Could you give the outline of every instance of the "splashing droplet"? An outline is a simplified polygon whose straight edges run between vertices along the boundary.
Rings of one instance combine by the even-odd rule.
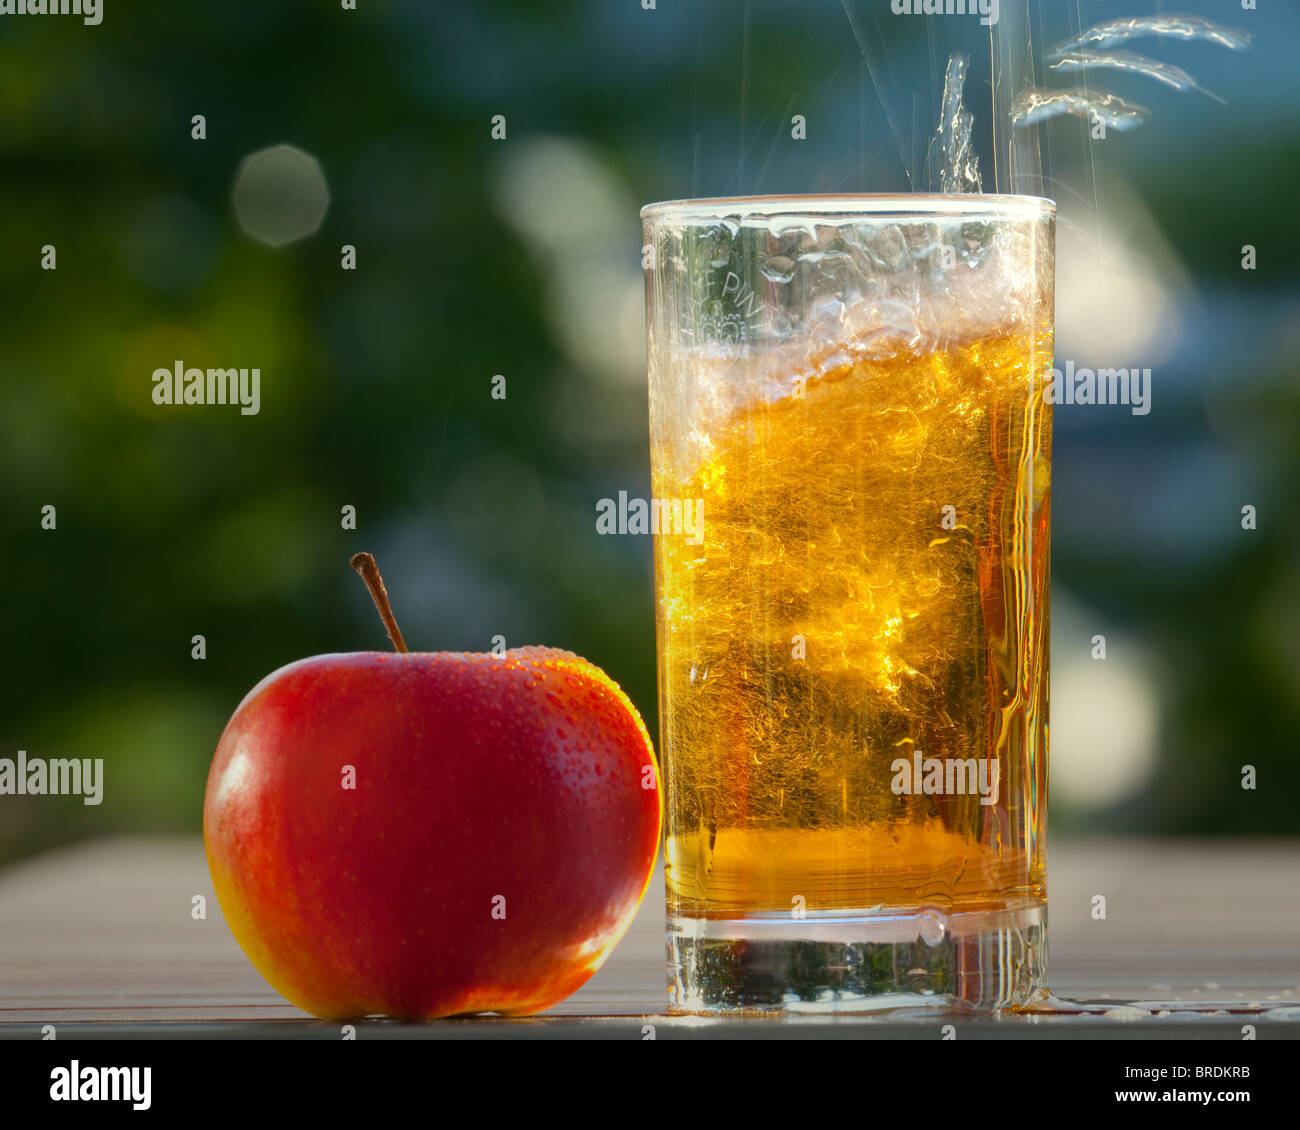
[[[1094,115],[1109,129],[1124,130],[1136,128],[1149,118],[1150,112],[1145,107],[1128,102],[1115,95],[1099,91],[1089,91],[1079,88],[1057,91],[1028,87],[1021,91],[1013,104],[1012,119],[1015,127],[1023,127],[1063,114],[1070,114],[1092,120]]]
[[[931,142],[927,156],[932,189],[942,193],[982,193],[982,180],[977,157],[972,144],[973,115],[964,105],[962,100],[968,62],[965,55],[953,54],[948,61],[945,75],[940,119],[936,135]]]
[[[1102,22],[1082,32],[1076,38],[1061,42],[1048,51],[1048,58],[1057,59],[1071,49],[1088,46],[1101,48],[1110,47],[1134,38],[1147,37],[1162,37],[1214,42],[1232,49],[1243,49],[1252,41],[1252,34],[1216,24],[1204,17],[1177,13],[1165,13],[1142,17],[1123,17]]]
[[[1192,76],[1178,67],[1131,52],[1122,51],[1108,52],[1082,49],[1066,52],[1049,67],[1054,70],[1080,70],[1088,67],[1107,68],[1145,75],[1177,90],[1193,90],[1204,94],[1223,104],[1224,99],[1200,85]]]

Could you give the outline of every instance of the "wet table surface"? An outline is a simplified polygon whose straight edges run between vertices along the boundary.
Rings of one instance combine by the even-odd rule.
[[[1049,855],[1050,970],[1054,995],[1090,1006],[1087,1011],[986,1018],[921,1009],[873,1014],[713,1019],[665,1016],[663,881],[659,872],[631,930],[600,971],[578,993],[536,1018],[480,1017],[414,1025],[367,1021],[366,1036],[385,1038],[575,1037],[646,1038],[648,1024],[664,1035],[771,1037],[802,1036],[933,1038],[940,1025],[956,1020],[964,1037],[1236,1038],[1245,1023],[1261,1025],[1260,1035],[1300,1037],[1300,844],[1287,841],[1180,841],[1133,839],[1053,842]],[[200,839],[112,839],[87,842],[19,862],[0,872],[0,1037],[34,1038],[50,1023],[61,1037],[339,1038],[339,1025],[317,1022],[281,999],[248,962],[230,934],[215,900]],[[199,921],[190,915],[194,895],[205,895],[209,914]],[[1092,917],[1093,896],[1106,896],[1106,918]]]

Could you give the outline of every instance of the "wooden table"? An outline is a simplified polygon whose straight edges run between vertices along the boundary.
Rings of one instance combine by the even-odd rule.
[[[1052,987],[1057,996],[1099,1006],[1098,1012],[961,1021],[966,1036],[1082,1036],[1239,1038],[1242,1023],[1259,1023],[1263,1036],[1300,1036],[1300,844],[1289,841],[1170,841],[1135,839],[1052,843],[1049,866]],[[45,1024],[54,1024],[59,1036],[339,1037],[337,1025],[317,1022],[283,1001],[244,958],[224,922],[212,889],[200,840],[116,838],[88,842],[33,858],[0,872],[0,1036],[34,1038]],[[679,1035],[871,1035],[933,1039],[943,1019],[932,1010],[845,1017],[750,1018],[724,1021],[664,1017],[663,880],[659,873],[628,935],[598,974],[580,991],[539,1018],[471,1018],[417,1026],[370,1022],[367,1035],[440,1037],[601,1035],[642,1039],[647,1023]],[[1178,1004],[1133,1011],[1132,1002],[1195,1002],[1198,1012],[1183,1011]],[[1090,914],[1094,894],[1106,895],[1107,918],[1095,921]],[[194,895],[207,897],[207,919],[190,916]]]

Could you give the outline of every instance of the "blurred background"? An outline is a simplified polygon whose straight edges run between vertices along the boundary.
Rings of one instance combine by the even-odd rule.
[[[78,797],[0,798],[0,863],[102,831],[199,831],[205,774],[226,717],[262,675],[305,654],[388,647],[368,596],[346,561],[359,548],[376,554],[410,646],[433,651],[544,643],[579,651],[619,680],[657,733],[650,538],[596,533],[600,498],[650,495],[638,207],[652,200],[725,194],[920,191],[948,51],[971,55],[968,92],[988,188],[992,188],[989,33],[973,16],[901,17],[887,0],[586,0],[325,4],[117,5],[107,0],[102,25],[28,16],[0,22],[0,273],[0,488],[3,553],[0,756],[104,758],[105,802],[90,808]],[[1167,39],[1130,45],[1186,69],[1225,102],[1109,70],[1087,80],[1152,110],[1142,128],[1094,139],[1085,120],[1065,116],[1042,125],[1043,192],[1059,202],[1057,363],[1152,367],[1151,408],[1058,406],[1054,455],[1052,833],[1296,834],[1300,697],[1300,305],[1295,188],[1300,171],[1300,9],[1184,0],[1177,7],[1254,33],[1248,51]],[[261,369],[261,411],[154,405],[152,371],[175,365]],[[1029,2],[1038,82],[1055,88],[1080,78],[1043,69],[1041,49],[1099,20],[1160,11],[1152,0],[1066,4]],[[1256,767],[1258,788],[1241,789],[1242,766]],[[56,506],[57,529],[41,529],[43,506]],[[1257,529],[1242,529],[1244,505],[1257,507]],[[1093,660],[1093,636],[1105,635],[1107,659]],[[44,246],[56,248],[57,270],[42,270]]]

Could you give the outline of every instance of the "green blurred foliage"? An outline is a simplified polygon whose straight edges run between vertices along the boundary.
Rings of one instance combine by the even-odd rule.
[[[598,537],[593,506],[603,496],[649,494],[644,374],[584,356],[555,313],[603,293],[555,261],[580,250],[585,213],[560,247],[520,227],[501,204],[513,157],[538,137],[573,138],[620,190],[629,210],[613,261],[639,270],[637,205],[652,199],[737,192],[898,189],[898,167],[841,8],[724,0],[644,11],[636,0],[340,5],[300,0],[251,5],[113,4],[96,29],[59,19],[5,21],[0,75],[0,320],[0,506],[5,586],[0,756],[104,757],[108,773],[104,804],[86,808],[76,798],[0,799],[0,860],[102,830],[199,830],[205,772],[225,719],[246,690],[272,669],[310,653],[385,647],[381,628],[347,558],[359,548],[375,552],[413,648],[487,650],[493,637],[572,648],[610,671],[656,729],[651,548],[646,539]],[[1153,575],[1132,543],[1057,552],[1058,577],[1158,640],[1171,678],[1167,775],[1112,825],[1180,831],[1295,831],[1294,788],[1242,794],[1222,786],[1244,759],[1294,781],[1300,594],[1295,529],[1284,525],[1300,481],[1300,402],[1282,380],[1254,384],[1233,401],[1234,416],[1275,436],[1261,453],[1245,438],[1232,457],[1251,460],[1269,498],[1270,527],[1205,568]],[[1295,115],[1265,134],[1219,135],[1189,176],[1165,164],[1134,173],[1197,279],[1295,297],[1294,254],[1274,248],[1258,277],[1244,281],[1231,265],[1241,230],[1227,218],[1244,206],[1294,251]],[[331,207],[317,235],[276,251],[245,237],[230,211],[230,186],[243,156],[283,140],[316,156],[330,181]],[[228,407],[155,407],[150,373],[175,362],[262,369],[262,412],[249,418]],[[1264,343],[1255,369],[1293,375],[1295,333]],[[804,149],[787,141],[790,107],[818,117]],[[894,81],[930,88],[933,75],[899,60]],[[491,115],[508,116],[509,141],[491,140]],[[358,247],[359,270],[340,270],[341,245]],[[58,271],[40,270],[42,245],[57,246]],[[358,531],[340,529],[342,506],[357,507]],[[206,115],[207,141],[191,139],[191,115]],[[1070,446],[1061,444],[1057,484],[1069,480]],[[57,532],[39,528],[45,504],[57,506]],[[490,398],[493,375],[508,377],[508,399]],[[192,635],[207,637],[207,659],[190,659]]]

